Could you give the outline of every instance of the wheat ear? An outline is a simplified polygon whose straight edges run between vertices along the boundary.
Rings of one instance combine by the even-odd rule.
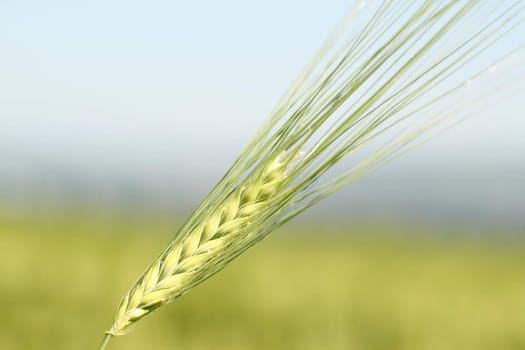
[[[510,32],[525,25],[525,3],[521,0],[484,1],[478,0],[433,0],[411,1],[382,0],[378,1],[356,1],[348,16],[323,46],[277,105],[225,175],[167,246],[121,300],[112,327],[106,333],[102,349],[111,337],[126,333],[134,323],[160,306],[176,298],[220,270],[230,261],[271,232],[309,207],[419,143],[424,135],[445,129],[458,120],[472,115],[492,101],[497,101],[513,83],[524,80],[523,52],[518,49],[525,46],[524,39],[514,47],[488,51]],[[508,60],[523,72],[510,69],[506,76],[494,63]],[[334,166],[347,158],[353,159],[342,169]],[[384,135],[392,136],[392,132],[397,135],[385,143]]]
[[[286,177],[287,163],[280,157],[262,171],[257,181],[241,186],[231,193],[221,207],[206,220],[192,230],[190,234],[183,240],[170,245],[148,269],[135,285],[122,299],[116,313],[113,326],[107,333],[112,336],[125,334],[131,324],[143,317],[161,305],[169,302],[187,291],[206,274],[210,272],[210,267],[216,268],[222,258],[228,255],[228,249],[235,249],[237,241],[249,239],[251,222],[258,220],[257,216],[274,202]]]

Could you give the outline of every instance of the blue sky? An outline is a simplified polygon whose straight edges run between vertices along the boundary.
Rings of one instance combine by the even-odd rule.
[[[230,163],[295,76],[348,8],[348,1],[269,1],[253,3],[242,1],[103,1],[77,2],[67,1],[5,0],[0,5],[0,159],[3,170],[32,169],[33,164],[44,164],[102,176],[114,173],[139,179],[174,178],[174,185],[191,179],[207,189]],[[496,178],[501,182],[525,175],[525,121],[522,89],[499,108],[461,125],[452,131],[382,170],[375,178],[379,181],[421,173],[438,178],[453,178],[459,174],[468,179],[483,179],[480,189]],[[509,41],[516,41],[525,35],[523,30],[514,33]]]
[[[1,112],[4,123],[3,143],[32,155],[42,152],[46,156],[71,156],[75,149],[87,155],[103,152],[115,152],[126,158],[126,146],[140,153],[142,148],[160,147],[156,143],[163,139],[170,148],[195,140],[198,134],[208,140],[227,141],[232,139],[244,141],[305,62],[339,16],[340,5],[325,10],[324,21],[316,20],[315,3],[296,11],[299,1],[286,6],[268,3],[254,7],[238,2],[221,2],[220,7],[214,2],[187,3],[167,2],[91,2],[87,3],[20,1],[3,4],[0,12],[2,57]],[[216,137],[217,127],[231,135],[227,140]]]

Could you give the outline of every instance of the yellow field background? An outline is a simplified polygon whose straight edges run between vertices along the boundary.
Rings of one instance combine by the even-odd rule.
[[[286,226],[231,264],[223,271],[187,294],[142,320],[130,334],[112,340],[108,349],[182,349],[186,350],[223,349],[324,349],[388,350],[403,349],[433,350],[456,349],[525,349],[525,243],[517,239],[497,240],[462,235],[458,232],[444,231],[426,235],[416,231],[408,232],[406,227],[384,228],[360,226],[347,228],[303,229],[299,226]],[[0,302],[0,349],[96,349],[106,328],[110,326],[113,312],[121,296],[171,237],[178,224],[165,219],[136,216],[108,221],[100,221],[68,215],[57,215],[29,220],[3,220],[0,225],[1,273]]]

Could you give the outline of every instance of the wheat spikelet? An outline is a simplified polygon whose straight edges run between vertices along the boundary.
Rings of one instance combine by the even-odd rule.
[[[280,156],[262,171],[257,181],[239,187],[228,196],[222,206],[217,211],[195,228],[191,232],[183,241],[170,245],[156,260],[127,294],[123,297],[116,313],[113,326],[107,333],[113,336],[125,334],[128,330],[129,326],[161,305],[167,303],[181,295],[199,281],[206,272],[209,264],[216,268],[221,256],[227,255],[229,249],[235,249],[235,243],[239,240],[246,240],[250,235],[250,226],[263,209],[270,206],[274,202],[285,179],[288,166],[286,160]]]

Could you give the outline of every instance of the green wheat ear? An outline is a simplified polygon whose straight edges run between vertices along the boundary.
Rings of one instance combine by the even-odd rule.
[[[180,240],[176,240],[168,246],[128,293],[123,298],[117,310],[113,326],[107,333],[113,336],[126,333],[129,326],[160,306],[183,294],[212,271],[224,264],[224,257],[234,252],[242,245],[244,241],[257,234],[256,226],[252,224],[257,222],[260,214],[268,211],[279,198],[279,191],[286,179],[286,174],[290,161],[283,160],[279,157],[267,165],[253,181],[237,187],[226,198],[223,205],[216,209]]]
[[[112,327],[107,331],[100,349],[106,346],[111,337],[125,334],[139,320],[161,306],[180,296],[223,268],[232,260],[284,223],[319,201],[417,144],[422,138],[447,127],[501,97],[503,88],[523,78],[514,72],[489,77],[488,83],[483,80],[494,69],[485,69],[495,60],[501,62],[509,56],[518,68],[523,61],[522,42],[515,47],[497,48],[499,40],[513,30],[524,27],[525,5],[521,0],[483,1],[479,0],[423,1],[357,1],[345,19],[290,88],[223,178],[171,241],[124,296],[117,309]],[[390,143],[380,145],[381,136],[390,132],[399,134]],[[341,174],[334,166],[347,158],[353,160]],[[472,89],[472,82],[479,82],[477,89]]]

